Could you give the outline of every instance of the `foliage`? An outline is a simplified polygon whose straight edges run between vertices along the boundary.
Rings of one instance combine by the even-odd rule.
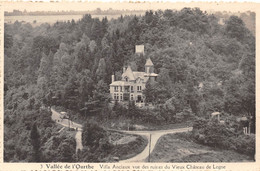
[[[40,135],[45,135],[47,129],[52,136],[54,131],[47,128],[56,127],[46,106],[58,105],[73,111],[72,114],[80,113],[80,117],[72,116],[70,118],[81,118],[82,123],[89,113],[97,118],[112,119],[120,116],[135,122],[139,121],[158,124],[173,123],[180,122],[193,115],[207,117],[212,111],[218,111],[237,116],[247,116],[251,122],[253,133],[255,129],[254,121],[255,117],[255,36],[246,27],[243,21],[245,17],[241,14],[241,18],[233,16],[229,17],[223,25],[219,24],[216,16],[204,12],[197,8],[185,8],[179,11],[166,10],[162,11],[148,11],[142,16],[124,16],[108,21],[106,17],[100,20],[86,13],[79,21],[56,22],[53,26],[46,23],[33,28],[29,23],[16,22],[12,24],[5,24],[5,66],[4,70],[5,102],[5,139],[5,161],[28,161],[29,154],[31,145],[28,140],[33,121],[36,121]],[[144,71],[144,64],[147,57],[152,58],[155,73],[159,74],[157,79],[154,83],[148,82],[144,91],[148,103],[153,103],[156,109],[139,109],[131,104],[126,108],[116,104],[113,110],[109,110],[109,85],[111,81],[111,75],[115,74],[117,81],[121,75],[123,66],[130,65],[139,71]],[[145,55],[134,55],[135,47],[134,46],[142,43],[145,47]],[[107,144],[105,133],[101,130],[100,139],[105,141],[94,148],[101,148],[102,144]],[[41,137],[43,147],[50,137]],[[69,149],[68,144],[64,143],[59,150]],[[61,160],[67,161],[75,159],[66,157]],[[71,156],[71,154],[62,153],[66,156]]]
[[[237,124],[233,122],[238,122],[229,120],[230,121],[224,124],[220,124],[217,120],[207,120],[199,118],[194,122],[194,123],[191,137],[199,143],[218,148],[225,149],[234,150],[240,153],[246,154],[252,158],[254,158],[255,152],[255,135],[245,135],[239,131],[241,128],[238,129]]]
[[[87,122],[89,123],[84,124],[83,128],[82,137],[82,143],[84,148],[81,155],[82,155],[82,157],[81,161],[88,162],[95,162],[99,161],[108,156],[113,146],[114,145],[110,144],[107,131],[100,127],[95,123]]]
[[[48,137],[48,141],[46,142],[42,148],[43,152],[43,160],[41,161],[48,162],[75,162],[76,160],[75,156],[76,156],[75,152],[76,144],[75,138],[67,135],[66,136],[66,132],[62,132],[62,133],[58,135],[56,134],[50,135],[52,136]]]
[[[38,132],[36,123],[34,123],[31,130],[30,135],[30,140],[32,141],[30,141],[33,147],[32,158],[32,162],[37,162],[41,161],[40,149],[40,145],[41,145],[39,132]]]

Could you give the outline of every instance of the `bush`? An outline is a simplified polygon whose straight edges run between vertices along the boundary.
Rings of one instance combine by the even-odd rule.
[[[233,139],[233,142],[236,147],[236,150],[241,153],[244,154],[251,156],[253,158],[255,154],[255,136],[247,135],[241,135]]]
[[[90,149],[91,150],[96,150],[100,149],[109,150],[110,146],[110,145],[107,132],[101,127],[99,127],[96,123],[92,123],[88,122],[87,124],[84,124],[82,135],[82,142],[83,146],[84,146]]]
[[[197,118],[194,123],[193,126],[193,130],[204,128],[205,128],[206,124],[207,124],[207,120],[203,118]]]
[[[240,153],[245,154],[253,158],[255,154],[255,136],[253,135],[246,135],[242,134],[238,136],[238,131],[235,130],[229,126],[233,124],[224,124],[226,125],[221,124],[215,120],[206,120],[202,118],[198,118],[194,123],[191,137],[196,141],[199,143],[214,147],[217,147],[223,149],[227,149],[234,150]]]
[[[51,136],[49,140],[42,146],[43,158],[42,162],[74,162],[75,160],[75,156],[76,142],[74,138],[70,136],[65,132],[62,133],[57,135]]]

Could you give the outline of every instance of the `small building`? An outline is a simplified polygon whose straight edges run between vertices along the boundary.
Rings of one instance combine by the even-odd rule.
[[[144,55],[144,45],[137,45],[136,44],[135,49],[136,54],[140,54]]]
[[[123,68],[123,73],[121,78],[123,79],[116,81],[114,75],[112,75],[112,82],[110,85],[110,94],[112,98],[112,102],[113,101],[123,102],[134,101],[137,106],[143,106],[145,101],[145,98],[143,94],[143,89],[144,91],[146,83],[149,79],[152,81],[154,81],[158,75],[154,73],[154,66],[150,58],[149,57],[146,61],[145,66],[145,72],[133,71],[132,70],[130,66],[127,67],[127,69]]]
[[[216,116],[217,116],[219,123],[220,121],[220,114],[222,113],[218,112],[213,112],[211,115],[212,118]]]

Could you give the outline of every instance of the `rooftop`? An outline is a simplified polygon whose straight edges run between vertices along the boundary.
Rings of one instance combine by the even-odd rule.
[[[149,57],[146,61],[145,66],[153,66],[153,64],[150,58]]]
[[[126,77],[127,76],[129,80],[135,80],[135,78],[132,70],[130,66],[128,66],[126,71],[122,74],[122,78]]]

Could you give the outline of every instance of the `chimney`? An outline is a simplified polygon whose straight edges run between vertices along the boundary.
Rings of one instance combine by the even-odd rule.
[[[123,73],[125,73],[126,69],[125,65],[124,67],[123,65]]]
[[[115,81],[114,76],[113,74],[112,77],[112,83]]]

